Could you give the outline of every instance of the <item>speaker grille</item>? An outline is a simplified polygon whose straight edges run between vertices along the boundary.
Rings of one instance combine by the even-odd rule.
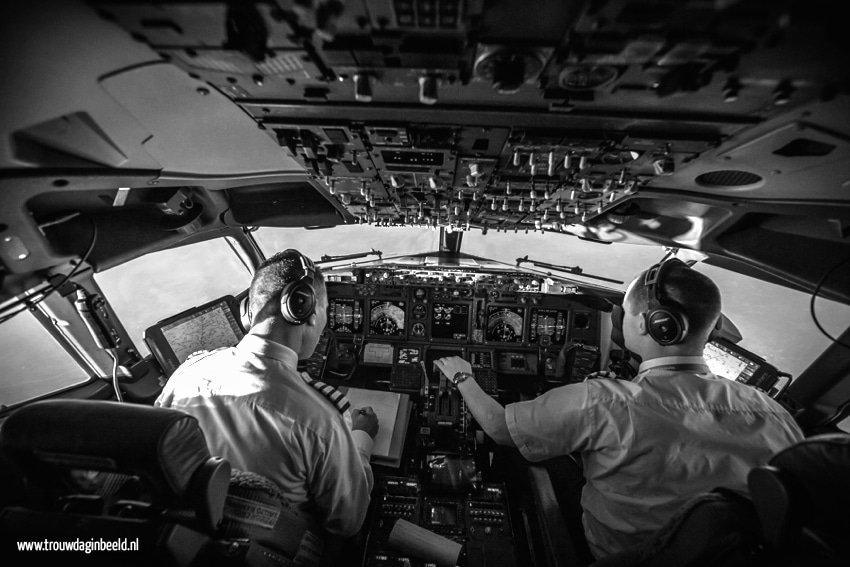
[[[761,182],[763,178],[756,174],[750,172],[738,170],[718,170],[700,174],[696,179],[697,184],[704,187],[723,188],[733,188],[745,186],[751,186]]]

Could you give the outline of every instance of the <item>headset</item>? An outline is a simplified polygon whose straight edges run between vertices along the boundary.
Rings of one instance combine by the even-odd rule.
[[[644,316],[648,334],[660,345],[667,346],[678,344],[684,340],[688,332],[687,320],[678,307],[671,304],[664,291],[664,284],[665,278],[673,266],[689,267],[686,263],[677,258],[672,258],[654,265],[646,272],[644,283],[648,296],[648,309]]]
[[[282,316],[289,324],[298,325],[305,323],[314,312],[317,304],[315,291],[313,285],[316,269],[312,261],[298,251],[298,256],[301,267],[301,276],[286,285],[281,293],[280,304]]]

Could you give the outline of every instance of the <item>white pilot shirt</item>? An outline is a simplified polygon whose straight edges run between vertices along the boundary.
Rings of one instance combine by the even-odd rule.
[[[510,434],[523,456],[532,462],[580,451],[586,482],[582,492],[583,522],[590,549],[598,559],[639,543],[663,525],[691,496],[722,486],[745,493],[747,474],[753,467],[765,464],[775,453],[803,439],[803,434],[790,414],[778,402],[753,387],[712,375],[702,357],[664,357],[643,362],[633,382],[602,378],[555,388],[535,399],[506,406],[506,421]]]
[[[277,483],[294,508],[315,518],[331,533],[349,537],[358,531],[366,515],[373,483],[373,474],[369,463],[373,440],[365,431],[352,430],[349,410],[343,414],[326,398],[305,382],[297,370],[297,354],[286,346],[248,334],[235,347],[218,350],[189,359],[174,372],[155,404],[184,411],[198,419],[212,454],[227,459],[233,468],[262,475]]]

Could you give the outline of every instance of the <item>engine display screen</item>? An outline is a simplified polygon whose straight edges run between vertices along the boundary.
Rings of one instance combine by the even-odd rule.
[[[541,336],[549,336],[553,345],[563,345],[566,338],[566,332],[568,317],[568,310],[535,308],[531,310],[529,330],[529,341],[533,343],[537,342]]]
[[[328,324],[334,333],[341,333],[356,334],[362,331],[363,320],[362,305],[359,300],[347,298],[334,298],[329,300],[328,309]]]
[[[523,325],[525,308],[515,307],[496,306],[490,305],[487,310],[486,340],[491,342],[508,343],[521,343],[523,340]]]
[[[440,303],[434,303],[432,307],[431,332],[432,339],[455,340],[462,340],[464,341],[468,339],[470,318],[469,304]]]
[[[405,333],[405,301],[393,301],[371,300],[370,303],[369,331],[371,335],[380,336],[403,336]]]

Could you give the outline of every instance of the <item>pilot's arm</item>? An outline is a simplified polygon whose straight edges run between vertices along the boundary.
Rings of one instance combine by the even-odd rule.
[[[505,417],[505,409],[501,404],[483,390],[474,379],[467,379],[456,386],[463,397],[467,407],[482,428],[497,444],[512,447],[516,446],[509,432]],[[454,356],[436,360],[434,363],[443,374],[450,379],[458,372],[472,373],[472,368],[469,362],[460,357]]]
[[[351,537],[360,530],[366,515],[374,482],[372,469],[369,463],[372,441],[378,429],[378,420],[370,408],[364,408],[364,413],[354,409],[353,425],[343,422],[339,428],[335,428],[329,438],[321,440],[322,445],[312,473],[311,488],[315,502],[324,515],[324,527],[331,533],[345,537]]]

